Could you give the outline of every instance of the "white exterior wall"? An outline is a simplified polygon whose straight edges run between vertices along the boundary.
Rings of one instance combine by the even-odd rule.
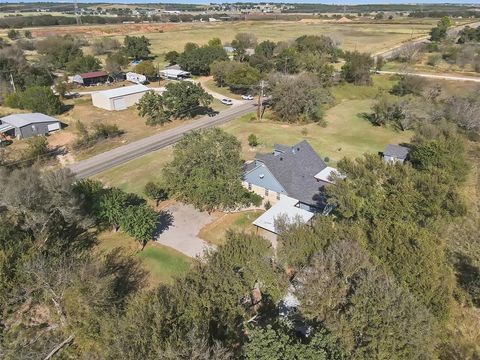
[[[132,106],[136,104],[142,97],[145,94],[146,90],[145,92],[141,92],[133,94],[122,96],[124,100],[125,104],[127,108]],[[118,99],[116,98],[112,98],[111,101],[113,111],[117,109],[113,109],[113,104],[115,99]]]
[[[92,102],[93,106],[107,110],[113,110],[112,107],[110,99],[108,98],[103,94],[99,92],[95,93],[91,93]]]

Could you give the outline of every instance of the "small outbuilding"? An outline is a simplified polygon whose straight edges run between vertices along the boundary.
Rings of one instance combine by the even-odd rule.
[[[129,86],[92,93],[92,104],[96,107],[111,111],[116,110],[114,111],[124,110],[131,106],[135,105],[147,91],[151,90],[143,85],[139,84],[135,85]]]
[[[26,138],[41,135],[45,135],[51,132],[61,129],[61,124],[59,120],[41,113],[24,113],[22,114],[13,114],[0,118],[0,133],[5,134],[3,135],[19,138]]]
[[[89,86],[107,82],[108,78],[108,74],[104,71],[95,71],[97,72],[93,72],[78,74],[73,77],[73,82],[78,84],[80,85]]]
[[[403,146],[391,144],[387,144],[383,152],[383,160],[387,162],[395,162],[404,163],[408,158],[410,150],[409,148]]]

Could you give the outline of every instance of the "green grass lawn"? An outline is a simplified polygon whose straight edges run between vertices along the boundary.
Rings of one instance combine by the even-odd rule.
[[[125,191],[143,195],[143,190],[146,183],[150,181],[158,181],[161,177],[161,171],[164,165],[172,159],[173,149],[170,147],[165,149],[159,150],[130,161],[124,164],[115,167],[94,176],[95,179],[102,181],[105,185],[118,187]]]
[[[221,216],[216,220],[201,229],[199,236],[202,239],[212,244],[220,245],[225,243],[225,234],[227,230],[254,232],[255,228],[252,222],[261,215],[262,211],[247,211],[238,213],[225,214]]]
[[[184,255],[171,248],[152,242],[150,242],[141,252],[137,242],[124,233],[120,232],[115,233],[111,232],[103,232],[99,237],[98,251],[109,251],[115,248],[120,248],[128,255],[132,255],[139,259],[143,267],[147,270],[149,283],[152,286],[162,283],[167,283],[172,281],[174,277],[184,274],[189,268],[192,260]]]
[[[235,99],[241,99],[241,96],[233,93],[229,91],[228,87],[220,87],[216,85],[215,81],[211,79],[204,82],[202,84],[204,87],[214,92],[216,92],[228,98]]]

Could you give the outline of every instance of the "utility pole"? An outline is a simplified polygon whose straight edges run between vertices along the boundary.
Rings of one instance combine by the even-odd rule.
[[[257,121],[259,121],[261,120],[262,112],[263,99],[264,93],[264,80],[261,80],[260,85],[260,90],[258,99],[257,110]]]
[[[79,14],[78,5],[78,0],[75,0],[74,7],[75,14],[76,20],[77,25],[81,25],[82,24],[81,22],[81,18]]]

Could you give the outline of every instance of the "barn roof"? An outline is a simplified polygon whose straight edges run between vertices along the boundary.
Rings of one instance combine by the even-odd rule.
[[[37,123],[46,123],[59,122],[59,120],[50,116],[40,113],[23,113],[19,114],[14,114],[0,118],[1,123],[9,124],[15,127],[20,128],[29,125]]]
[[[82,73],[78,75],[83,79],[87,79],[100,77],[109,76],[107,75],[109,74],[104,71],[97,71],[95,72]]]
[[[97,94],[100,94],[110,99],[142,92],[145,92],[152,89],[140,84],[136,85],[135,85],[106,90],[97,92]]]

